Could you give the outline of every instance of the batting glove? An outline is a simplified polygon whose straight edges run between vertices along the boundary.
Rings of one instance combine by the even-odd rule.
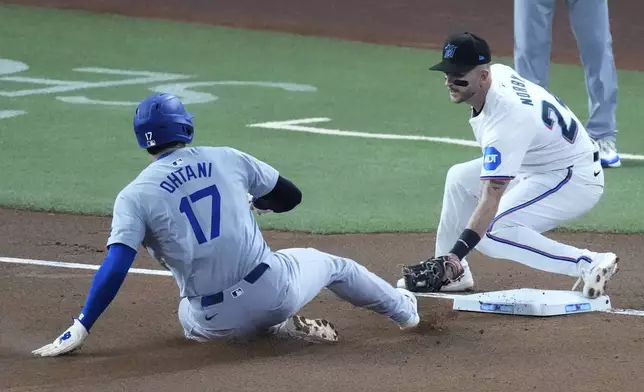
[[[36,350],[32,351],[32,354],[43,357],[51,357],[69,353],[78,349],[81,347],[83,342],[89,334],[87,330],[78,319],[74,318],[73,325],[70,327],[52,343],[44,346]]]

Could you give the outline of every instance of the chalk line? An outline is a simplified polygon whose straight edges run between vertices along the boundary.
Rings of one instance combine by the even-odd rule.
[[[385,134],[381,133],[361,132],[305,126],[299,124],[309,124],[332,121],[330,118],[322,117],[315,118],[311,118],[282,121],[266,122],[247,125],[249,127],[283,130],[337,136],[344,136],[366,138],[374,139],[397,140],[426,141],[451,144],[474,147],[478,146],[476,141],[465,140],[445,137],[436,137],[417,135]]]
[[[30,265],[47,266],[52,267],[74,269],[97,270],[101,266],[99,265],[55,261],[53,261],[26,259],[16,258],[0,257],[0,262],[4,263],[19,264]],[[135,268],[130,268],[128,272],[136,274],[152,275],[171,276],[171,272],[164,270],[159,270]]]
[[[18,264],[27,265],[32,265],[61,268],[91,270],[98,270],[99,265],[78,263],[55,261],[40,260],[16,258],[4,257],[0,257],[0,263]],[[129,273],[146,275],[167,276],[172,276],[170,272],[165,270],[134,268],[129,268]],[[644,316],[644,310],[628,309],[614,308],[604,312],[613,314],[635,316]],[[447,299],[455,299],[462,294],[438,293],[423,293],[416,296]]]
[[[302,124],[314,124],[328,122],[332,119],[325,117],[313,117],[311,118],[296,119],[283,121],[272,121],[247,125],[247,127],[279,130],[345,137],[353,137],[374,139],[389,140],[423,141],[448,144],[473,147],[480,147],[476,141],[447,137],[438,137],[418,135],[411,135],[380,133],[364,132],[360,132],[330,128],[308,126]],[[644,160],[644,155],[619,153],[620,159],[635,160]]]

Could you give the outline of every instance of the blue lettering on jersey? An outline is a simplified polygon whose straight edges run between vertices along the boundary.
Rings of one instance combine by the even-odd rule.
[[[493,171],[497,169],[501,163],[501,153],[494,147],[489,146],[484,149],[484,169],[487,171]]]
[[[160,187],[170,193],[172,193],[178,189],[183,184],[195,179],[202,178],[208,178],[212,176],[212,163],[201,162],[197,164],[197,174],[195,174],[195,170],[189,165],[178,169],[167,175],[165,180],[159,184]]]
[[[175,171],[175,173],[179,174],[183,182],[187,182],[186,178],[182,172],[183,167]]]
[[[206,167],[206,163],[198,163],[197,165],[198,173],[199,177],[206,176],[207,174]]]
[[[175,188],[167,182],[165,181],[163,181],[160,185],[160,187],[170,193],[172,193],[177,189]]]
[[[188,181],[192,179],[196,179],[197,177],[194,171],[191,166],[186,166],[185,169],[188,180]]]
[[[511,83],[513,84],[513,88],[515,92],[520,99],[522,104],[533,106],[533,102],[531,97],[528,93],[525,85],[522,79],[521,79],[515,75],[511,75]]]
[[[176,174],[176,172],[174,172],[167,176],[167,178],[172,184],[175,188],[176,188],[180,187],[183,183],[178,177]]]

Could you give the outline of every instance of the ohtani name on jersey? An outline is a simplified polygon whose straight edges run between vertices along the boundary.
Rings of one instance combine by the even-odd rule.
[[[166,177],[166,180],[160,183],[160,187],[170,193],[172,193],[178,189],[182,185],[194,179],[211,177],[212,173],[212,163],[200,162],[196,166],[196,170],[190,165],[186,165],[185,167],[181,167],[174,171]]]
[[[521,100],[521,103],[526,105],[533,106],[533,102],[531,97],[528,93],[525,85],[522,80],[515,75],[511,75],[511,83],[513,84],[513,88]]]

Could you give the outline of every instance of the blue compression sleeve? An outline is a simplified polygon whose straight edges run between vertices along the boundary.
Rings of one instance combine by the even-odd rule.
[[[118,243],[110,245],[106,257],[103,263],[95,275],[90,288],[88,297],[78,319],[85,327],[89,331],[98,318],[112,301],[115,297],[123,282],[129,269],[132,265],[136,255],[136,251],[128,246]]]

